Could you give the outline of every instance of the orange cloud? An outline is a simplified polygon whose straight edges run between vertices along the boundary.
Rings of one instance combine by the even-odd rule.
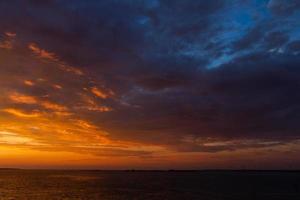
[[[5,32],[5,34],[7,37],[11,37],[12,38],[16,37],[16,33],[10,32]]]
[[[26,113],[17,109],[11,108],[6,108],[8,109],[3,109],[2,111],[13,115],[18,117],[25,118],[33,118],[42,116],[39,114],[41,113],[34,112],[36,113]]]
[[[13,40],[16,35],[16,33],[9,32],[5,32],[4,35],[5,35],[5,39],[4,41],[0,41],[0,48],[7,49],[12,49],[13,47],[13,41],[15,40]]]
[[[85,108],[90,111],[107,112],[114,110],[113,109],[109,107],[105,106],[89,106]]]
[[[39,57],[43,59],[47,59],[51,61],[58,62],[58,65],[60,69],[64,71],[73,73],[77,75],[84,75],[84,74],[81,70],[74,67],[68,65],[60,60],[55,54],[55,53],[50,52],[45,50],[41,48],[36,44],[34,43],[30,43],[28,46],[29,49],[35,54]]]
[[[96,96],[103,99],[109,98],[109,97],[113,96],[113,92],[109,90],[110,91],[105,91],[100,89],[96,87],[92,87],[91,90],[92,93]]]
[[[23,95],[18,93],[14,93],[9,96],[10,100],[11,100],[16,103],[31,104],[37,104],[38,102],[35,97],[26,95]]]
[[[65,64],[60,64],[60,68],[65,71],[75,73],[73,74],[80,75],[84,75],[84,73],[80,70],[74,67],[69,66]]]
[[[0,42],[0,48],[7,49],[12,49],[13,47],[12,43],[9,41],[2,41],[4,42]]]
[[[85,109],[91,111],[104,112],[108,112],[113,110],[112,108],[105,106],[100,106],[88,96],[82,94],[81,97],[85,103],[86,105],[79,107],[80,108]]]
[[[7,131],[0,131],[0,143],[13,144],[24,144],[28,143],[30,144],[32,143],[32,139],[27,137],[22,136],[16,133]]]
[[[34,53],[40,57],[43,58],[55,61],[58,61],[58,59],[56,58],[54,53],[51,53],[45,50],[40,48],[34,43],[30,43],[28,46],[29,49]]]
[[[56,89],[62,89],[62,86],[61,86],[57,84],[53,84],[52,87]]]
[[[40,106],[41,105],[45,108],[50,110],[59,111],[64,111],[68,110],[67,107],[57,104],[47,101],[42,101],[44,102],[40,102]]]
[[[73,115],[73,113],[65,111],[55,111],[54,114],[61,117],[65,117]]]
[[[33,82],[29,80],[25,80],[24,83],[25,85],[30,86],[34,86],[35,85],[34,82]]]
[[[75,121],[77,125],[78,123],[78,127],[79,126],[86,129],[97,129],[97,127],[89,122],[82,120],[76,120],[77,121]]]
[[[12,102],[16,103],[29,104],[36,104],[50,110],[56,111],[59,115],[67,115],[64,112],[68,110],[68,108],[62,105],[57,104],[49,101],[41,101],[36,98],[32,96],[25,95],[15,92],[10,95],[9,94],[9,98]],[[70,115],[70,113],[67,114]]]

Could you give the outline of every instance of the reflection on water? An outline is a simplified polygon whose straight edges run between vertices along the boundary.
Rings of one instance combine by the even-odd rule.
[[[66,174],[68,175],[49,175],[48,178],[52,178],[65,179],[70,179],[70,181],[87,181],[96,179],[100,179],[102,177],[96,176],[88,176],[77,174],[79,175],[70,175]]]
[[[195,199],[199,200],[246,199],[300,199],[300,173],[296,172],[215,172],[175,172],[177,171],[166,172],[114,171],[77,171],[21,170],[0,170],[0,200],[10,200],[14,199],[29,200],[91,199],[110,200],[132,200],[136,199],[147,200],[161,200],[165,199],[184,200],[184,199],[191,200]]]

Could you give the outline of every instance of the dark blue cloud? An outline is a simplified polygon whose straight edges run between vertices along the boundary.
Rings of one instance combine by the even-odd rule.
[[[270,0],[268,4],[268,6],[274,14],[281,15],[291,15],[295,13],[293,12],[299,11],[300,7],[300,2],[296,0],[286,0],[288,1],[282,0]]]

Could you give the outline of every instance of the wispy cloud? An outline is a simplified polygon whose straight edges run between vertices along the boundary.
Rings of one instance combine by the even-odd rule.
[[[2,111],[13,115],[18,117],[25,118],[36,118],[41,116],[41,114],[37,112],[29,113],[24,112],[20,110],[12,108],[5,108],[7,109],[3,109]]]

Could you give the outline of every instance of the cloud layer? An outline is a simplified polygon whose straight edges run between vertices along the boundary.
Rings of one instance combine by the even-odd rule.
[[[0,73],[0,103],[2,128],[1,145],[10,145],[14,141],[19,145],[50,151],[55,149],[97,155],[133,156],[152,157],[165,153],[213,153],[260,148],[281,148],[285,145],[293,145],[298,142],[300,135],[299,115],[300,99],[298,92],[300,88],[300,55],[299,4],[296,0],[287,1],[275,0],[249,1],[170,1],[166,0],[110,1],[37,1],[33,0],[21,1],[13,1],[0,2],[0,56],[1,60]]]

